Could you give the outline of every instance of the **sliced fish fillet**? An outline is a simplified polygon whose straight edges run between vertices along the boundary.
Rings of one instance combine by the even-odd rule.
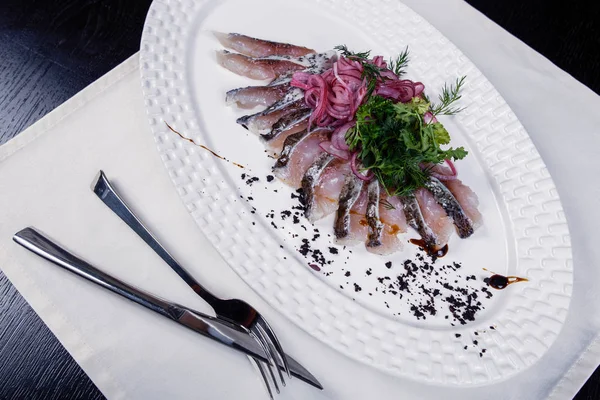
[[[223,46],[227,48],[251,57],[264,57],[276,55],[284,55],[296,57],[302,56],[316,52],[308,48],[285,43],[274,42],[251,37],[236,33],[229,33],[213,32],[215,36]]]
[[[407,231],[407,226],[406,219],[404,214],[403,205],[397,197],[391,197],[386,194],[385,189],[381,188],[379,207],[379,217],[383,227],[379,246],[370,248],[367,246],[368,250],[377,254],[384,255],[389,255],[403,248],[402,242],[398,235]]]
[[[236,122],[252,132],[259,135],[268,134],[272,129],[273,125],[287,115],[294,113],[306,107],[301,92],[299,95],[296,90],[292,90],[285,95],[282,99],[273,104],[263,111],[238,118]]]
[[[380,187],[379,182],[375,179],[374,179],[367,184],[367,203],[365,215],[368,231],[366,246],[369,251],[375,250],[382,245],[383,224],[380,220],[379,206],[380,200]]]
[[[451,192],[441,181],[434,177],[430,177],[430,179],[426,182],[425,187],[430,191],[434,198],[452,220],[456,228],[458,234],[460,238],[466,238],[472,235],[474,231],[474,229],[471,221],[457,200]]]
[[[434,250],[437,246],[437,239],[433,231],[427,224],[423,213],[417,200],[416,194],[410,194],[401,198],[400,200],[402,204],[407,224],[416,230],[428,251]]]
[[[366,196],[363,190],[364,182],[358,178],[353,174],[348,174],[344,182],[339,198],[339,202],[334,225],[334,233],[337,242],[341,244],[351,244],[357,241],[356,237],[362,232],[356,232],[356,225],[360,225],[360,219],[364,219],[364,213],[366,210]],[[365,221],[362,239],[357,239],[362,242],[366,236],[366,220]],[[359,213],[362,209],[362,215]]]
[[[285,141],[290,135],[306,130],[308,126],[308,121],[300,123],[291,127],[275,137],[274,139],[266,142],[266,146],[269,151],[273,152],[276,156],[281,154]]]
[[[285,73],[292,71],[300,71],[307,67],[279,57],[275,58],[252,58],[241,54],[233,53],[226,51],[217,51],[217,60],[220,65],[234,73],[255,80],[272,80]]]
[[[320,73],[329,68],[337,55],[334,51],[297,57],[283,56],[272,56],[261,58],[253,58],[244,55],[223,50],[224,51],[217,51],[217,60],[221,66],[239,75],[258,80],[275,80],[282,76],[285,81],[294,71],[303,71],[313,73]]]
[[[287,184],[295,188],[300,187],[302,179],[305,173],[310,166],[323,151],[319,145],[322,141],[328,140],[329,130],[320,129],[309,133],[305,131],[292,135],[287,138],[281,155],[273,168],[273,173]]]
[[[318,184],[315,189],[315,219],[323,218],[335,212],[338,208],[340,194],[347,176],[352,173],[350,165],[347,161],[336,159],[327,166],[320,178]]]
[[[226,102],[229,106],[234,104],[241,109],[251,109],[258,106],[263,106],[267,107],[282,99],[291,87],[287,84],[282,85],[274,86],[250,86],[231,90],[226,93]]]
[[[315,190],[324,171],[330,163],[331,164],[335,157],[323,151],[310,166],[306,171],[302,179],[301,184],[305,207],[305,215],[308,220],[313,223],[322,217],[318,210]]]
[[[435,244],[438,246],[444,246],[448,241],[454,230],[453,220],[447,215],[445,211],[438,203],[431,192],[424,188],[420,188],[415,191],[415,196],[417,200],[425,222],[435,236]]]
[[[473,190],[462,182],[462,180],[454,180],[445,182],[446,187],[450,190],[456,199],[460,204],[465,213],[471,221],[474,229],[478,228],[482,225],[483,221],[482,215],[478,209],[479,201],[477,194],[473,192]]]
[[[275,150],[278,152],[281,148],[285,139],[286,135],[306,129],[312,110],[308,108],[302,108],[284,116],[277,121],[271,128],[270,132],[261,135],[261,137],[265,142],[270,150]]]

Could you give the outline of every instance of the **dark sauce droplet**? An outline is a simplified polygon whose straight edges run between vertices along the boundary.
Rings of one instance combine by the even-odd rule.
[[[509,276],[507,277],[499,274],[495,274],[488,278],[487,279],[487,284],[493,288],[499,290],[505,289],[508,286],[514,283],[528,281],[528,279],[514,276]]]
[[[428,255],[435,258],[441,258],[447,255],[449,248],[448,243],[442,247],[433,247],[428,245],[424,240],[420,239],[410,239],[410,243],[418,246],[427,252]]]

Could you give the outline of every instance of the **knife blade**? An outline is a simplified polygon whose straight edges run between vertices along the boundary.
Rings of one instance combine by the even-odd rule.
[[[14,241],[28,250],[62,268],[149,309],[202,335],[228,347],[265,362],[269,362],[264,350],[248,332],[233,324],[165,300],[141,290],[118,279],[100,270],[69,252],[33,228],[29,227],[16,233],[13,237]],[[319,381],[296,361],[290,357],[288,360],[291,373],[298,378],[322,390]]]

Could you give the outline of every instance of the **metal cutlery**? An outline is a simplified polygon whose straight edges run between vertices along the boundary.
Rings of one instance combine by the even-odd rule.
[[[27,227],[15,234],[12,240],[41,257],[71,272],[149,309],[186,327],[215,341],[263,361],[268,361],[266,354],[261,346],[248,333],[236,326],[180,305],[167,301],[143,291],[101,271],[58,245],[31,227]]]
[[[83,278],[130,300],[221,344],[245,354],[260,362],[269,362],[269,357],[264,348],[248,330],[240,326],[218,318],[212,317],[178,304],[170,302],[141,290],[112,276],[100,270],[69,252],[40,233],[30,226],[18,232],[13,236],[13,240],[20,245],[39,256]],[[288,355],[290,371],[293,376],[320,389],[323,389],[318,380],[296,361]]]
[[[104,173],[100,171],[92,183],[92,189],[97,196],[135,232],[202,298],[213,307],[218,318],[223,319],[242,326],[250,331],[262,345],[266,351],[269,361],[266,365],[276,390],[279,394],[279,387],[271,366],[275,366],[282,384],[285,385],[285,381],[281,372],[282,368],[288,375],[290,374],[289,361],[290,357],[285,354],[279,341],[265,318],[249,304],[239,299],[222,299],[214,295],[189,274],[160,243],[133,212],[112,186]],[[265,381],[270,396],[273,396],[261,363],[256,363]],[[311,384],[320,388],[320,383],[316,381]]]

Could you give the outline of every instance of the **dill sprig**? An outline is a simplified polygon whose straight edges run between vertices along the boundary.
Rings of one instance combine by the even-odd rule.
[[[362,60],[368,60],[370,56],[371,52],[369,49],[369,51],[361,52],[353,52],[348,49],[346,45],[339,45],[335,47],[334,48],[334,49],[340,51],[344,57],[355,60],[359,61]]]
[[[456,107],[452,105],[462,98],[461,91],[464,85],[467,76],[462,77],[457,79],[455,83],[450,85],[444,84],[441,95],[439,97],[439,104],[431,103],[431,113],[434,115],[454,115],[464,110],[464,107]]]
[[[390,59],[389,64],[389,69],[395,73],[399,78],[406,73],[406,68],[410,60],[409,55],[409,50],[408,46],[394,59]]]
[[[381,205],[387,210],[394,210],[397,208],[393,205],[386,199],[387,200],[382,200],[380,201],[380,205]]]

